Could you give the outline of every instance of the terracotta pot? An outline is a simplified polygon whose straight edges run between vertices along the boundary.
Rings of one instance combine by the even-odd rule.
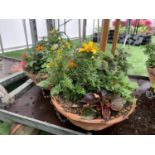
[[[65,111],[61,105],[59,104],[55,98],[53,98],[51,99],[52,103],[58,111],[59,112],[64,116],[73,124],[83,129],[90,131],[97,131],[102,130],[111,126],[118,123],[124,121],[122,120],[128,119],[129,115],[130,115],[134,112],[136,105],[136,101],[134,101],[130,109],[127,114],[119,116],[115,118],[108,121],[106,121],[102,119],[87,120],[85,119],[81,116],[77,114],[70,113]]]
[[[37,79],[37,75],[30,73],[26,70],[24,68],[24,72],[26,76],[28,76],[37,86],[37,82],[38,83],[43,80],[46,80],[47,79],[47,75],[41,76],[38,78]],[[46,87],[46,90],[50,90],[51,89],[50,85],[47,89]]]
[[[147,68],[150,82],[151,82],[151,85],[155,84],[155,68]]]

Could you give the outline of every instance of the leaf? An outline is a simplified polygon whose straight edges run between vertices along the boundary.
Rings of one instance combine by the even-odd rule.
[[[86,94],[85,95],[81,100],[80,102],[82,103],[93,104],[94,104],[100,101],[100,97],[97,93],[96,95],[98,95],[96,98],[94,93],[88,93]]]
[[[97,92],[100,96],[101,100],[104,100],[106,95],[109,93],[105,90],[101,90]]]
[[[82,116],[86,119],[91,120],[96,118],[97,116],[97,112],[93,109],[89,107],[84,107],[81,112],[81,116]]]
[[[50,92],[51,96],[58,95],[59,95],[59,94],[62,90],[60,84],[56,85],[56,86],[52,88]]]
[[[76,84],[75,89],[78,95],[79,94],[84,95],[86,93],[85,89],[80,86],[81,85],[77,85]]]
[[[30,65],[28,66],[33,67],[34,62],[33,61],[28,64]]]
[[[62,87],[65,87],[69,89],[73,89],[74,85],[73,87],[72,81],[69,77],[65,76],[63,80],[59,82],[64,86]]]
[[[132,88],[130,89],[134,89],[138,88],[138,83],[136,82],[132,82],[134,81],[130,82],[129,88],[130,87]]]
[[[48,88],[50,85],[51,84],[49,80],[44,80],[40,82],[36,85],[42,88]]]

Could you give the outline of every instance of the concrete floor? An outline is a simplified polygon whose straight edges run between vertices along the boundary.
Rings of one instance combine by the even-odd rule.
[[[7,59],[4,59],[0,58],[0,78],[3,78],[9,75],[10,73],[11,75],[10,69],[11,67],[17,63],[17,62]]]

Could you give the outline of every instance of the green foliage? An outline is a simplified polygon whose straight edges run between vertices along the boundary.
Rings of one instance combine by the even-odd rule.
[[[117,64],[119,70],[121,70],[125,73],[127,74],[128,68],[129,70],[130,65],[127,60],[128,57],[130,56],[129,53],[126,52],[122,49],[118,49],[118,50],[115,56],[114,55],[114,60]]]
[[[150,45],[146,45],[144,52],[148,57],[148,60],[146,62],[147,67],[154,68],[155,68],[155,44],[148,44]]]
[[[84,107],[86,108],[83,108],[81,112],[81,116],[82,116],[86,119],[91,120],[96,118],[97,116],[97,111],[92,108],[88,107]]]
[[[3,122],[2,124],[0,121],[0,135],[9,135],[10,133],[10,129],[12,124],[10,123]]]
[[[30,72],[36,74],[40,72],[43,72],[47,69],[45,68],[49,68],[50,65],[48,64],[52,63],[51,59],[53,55],[54,55],[57,50],[59,50],[59,52],[64,51],[62,50],[67,50],[71,48],[71,44],[69,39],[66,39],[62,38],[63,33],[56,30],[53,30],[49,32],[49,38],[43,38],[43,40],[39,41],[32,49],[29,53],[27,51],[27,55],[25,59],[26,63],[26,69]]]
[[[126,31],[126,27],[122,26],[121,25],[119,32],[120,34],[124,34]]]
[[[44,56],[44,53],[42,52],[35,52],[30,54],[25,58],[26,62],[26,68],[27,68],[29,72],[34,73],[34,74],[37,73],[43,69],[42,66],[45,62],[46,61],[43,56]]]
[[[36,85],[38,86],[45,89],[49,87],[51,83],[50,82],[49,80],[44,80],[40,82]]]
[[[51,91],[50,92],[51,96],[58,95],[62,92],[61,85],[59,84],[55,85],[57,86],[52,87]]]
[[[56,51],[50,59],[52,63],[50,68],[48,68],[49,80],[52,86],[51,93],[52,96],[57,95],[62,95],[66,99],[74,102],[78,102],[86,93],[90,92],[94,92],[104,89],[112,93],[120,96],[127,101],[131,102],[132,98],[132,92],[134,88],[129,82],[128,78],[126,74],[129,66],[126,59],[127,55],[124,51],[118,51],[118,54],[114,56],[112,54],[108,55],[103,52],[99,51],[95,52],[95,46],[90,43],[82,49],[73,53],[68,51],[62,51],[64,52]],[[87,49],[91,49],[90,53]]]

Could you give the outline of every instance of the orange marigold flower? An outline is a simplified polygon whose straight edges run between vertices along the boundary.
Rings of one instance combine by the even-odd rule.
[[[68,65],[69,68],[74,68],[78,65],[73,61],[70,61]]]
[[[95,44],[91,41],[90,41],[86,44],[87,43],[83,43],[82,48],[79,49],[79,52],[84,52],[96,54],[97,50],[98,50]]]
[[[36,48],[36,51],[43,51],[44,50],[44,46],[40,45],[39,44]]]

